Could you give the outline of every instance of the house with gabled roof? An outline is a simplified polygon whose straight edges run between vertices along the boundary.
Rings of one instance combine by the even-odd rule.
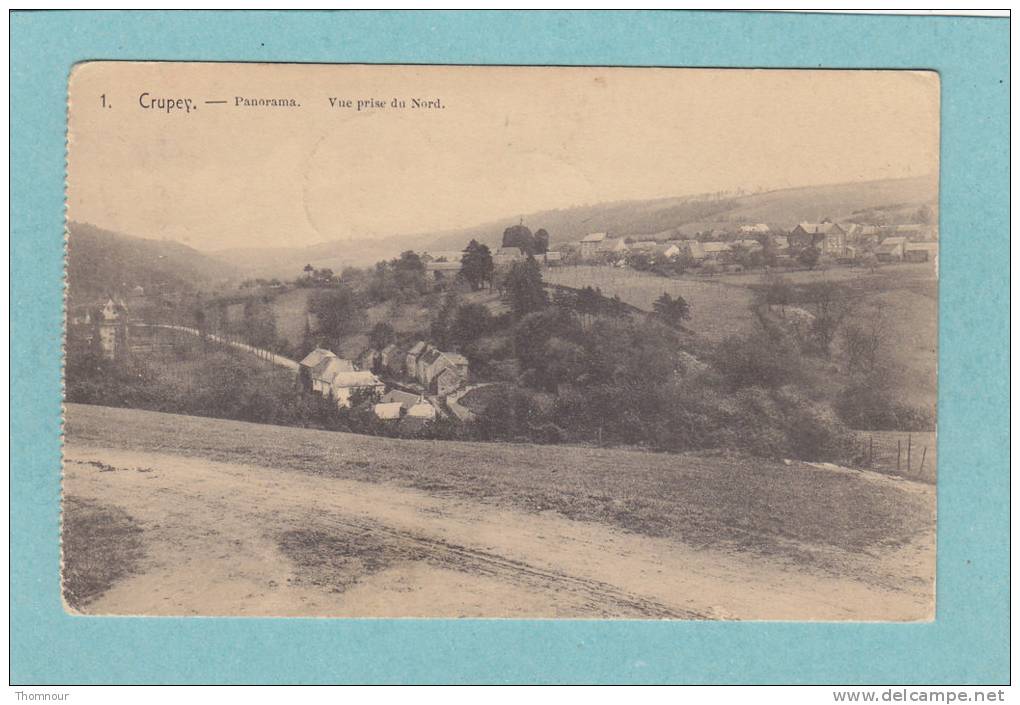
[[[598,255],[611,255],[620,254],[626,252],[628,248],[624,238],[606,238],[599,243],[597,250]]]
[[[321,348],[315,348],[302,359],[299,364],[300,367],[310,370],[322,362],[322,361],[331,357],[335,357],[335,354],[328,350]]]
[[[606,232],[590,233],[581,239],[580,244],[580,254],[583,259],[589,259],[595,257],[599,251],[599,247],[603,241],[607,238]]]
[[[312,368],[310,374],[312,390],[327,396],[332,390],[333,383],[337,374],[356,371],[351,361],[340,358],[330,352],[330,356],[325,358]]]
[[[431,360],[426,368],[424,378],[420,380],[428,387],[435,390],[437,394],[444,395],[454,391],[468,381],[469,367],[468,359],[458,353],[437,351],[437,353]]]
[[[397,402],[380,402],[373,405],[373,411],[376,417],[382,420],[399,420],[403,414],[403,410],[401,404]]]
[[[692,239],[682,240],[680,246],[682,250],[692,261],[699,262],[706,259],[706,253],[700,241]]]
[[[326,396],[332,395],[339,407],[349,406],[352,395],[357,391],[369,391],[375,394],[382,394],[385,390],[385,386],[370,370],[356,370],[354,364],[349,360],[340,358],[329,350],[317,348],[303,358],[299,364],[299,373],[303,384],[307,390]]]
[[[728,261],[732,255],[732,248],[729,243],[713,241],[700,243],[704,255],[704,259],[708,259],[723,262]]]
[[[424,341],[418,341],[406,352],[404,367],[405,374],[409,377],[417,377],[417,365],[418,359],[425,351],[428,344]]]
[[[385,384],[371,372],[366,370],[354,370],[337,372],[333,374],[328,387],[339,407],[350,407],[353,396],[358,392],[370,394],[377,398],[385,392]]]
[[[95,328],[99,349],[103,357],[110,359],[118,358],[128,353],[128,309],[123,300],[109,297],[104,304],[94,309],[93,314],[85,316]]]
[[[380,400],[383,403],[395,403],[400,404],[405,413],[418,402],[420,395],[397,389],[391,389],[383,394]]]
[[[439,352],[433,345],[427,344],[422,354],[418,356],[416,363],[415,370],[413,375],[418,381],[427,386],[428,382],[426,374],[426,371],[438,356]]]
[[[426,420],[434,420],[438,414],[436,407],[428,400],[424,396],[420,396],[417,401],[407,412],[407,417]]]
[[[904,260],[911,262],[936,262],[938,257],[938,242],[908,242],[904,243]]]
[[[876,258],[880,261],[886,262],[903,260],[907,238],[903,236],[893,236],[884,239],[875,251]]]
[[[395,343],[391,343],[382,349],[379,354],[379,363],[383,369],[390,369],[394,360],[398,353],[398,348]]]
[[[788,237],[791,247],[801,248],[808,247],[816,247],[824,253],[834,256],[839,256],[844,253],[847,243],[846,231],[838,224],[826,221],[821,223],[802,222],[795,227]]]

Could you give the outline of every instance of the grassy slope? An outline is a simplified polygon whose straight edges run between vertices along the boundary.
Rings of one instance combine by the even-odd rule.
[[[274,298],[272,305],[276,321],[277,334],[295,345],[300,343],[304,335],[308,298],[313,290],[311,289],[294,288],[279,295]]]
[[[63,502],[62,525],[62,551],[63,555],[62,578],[64,597],[72,608],[81,609],[105,592],[116,582],[134,572],[136,564],[144,552],[141,541],[141,530],[131,518],[120,509],[68,496]]]
[[[932,488],[872,479],[854,472],[827,471],[796,463],[790,465],[740,457],[657,454],[635,451],[515,444],[409,441],[73,404],[66,409],[68,443],[173,453],[369,482],[390,482],[439,494],[507,505],[526,511],[551,510],[572,519],[602,522],[646,535],[671,537],[699,546],[726,546],[810,559],[815,549],[855,551],[902,542],[930,527],[934,498]]]
[[[864,324],[880,313],[887,323],[889,361],[897,372],[896,393],[904,404],[934,408],[937,396],[936,369],[937,365],[938,317],[937,282],[929,264],[882,265],[874,275],[865,270],[837,267],[822,270],[782,272],[783,277],[795,284],[833,280],[849,287],[860,296],[853,318]],[[755,322],[749,308],[753,288],[761,285],[762,277],[758,272],[722,275],[706,281],[691,275],[674,280],[647,273],[607,267],[578,266],[549,269],[542,274],[547,282],[573,287],[598,286],[608,297],[618,293],[624,301],[645,310],[651,310],[653,301],[664,291],[684,296],[691,306],[692,317],[686,326],[711,341],[748,331]],[[835,390],[842,385],[842,377],[837,373],[830,378]],[[842,369],[837,358],[834,362],[836,371]]]
[[[618,294],[623,301],[646,311],[651,311],[653,302],[665,292],[682,295],[691,306],[691,320],[685,324],[692,330],[714,341],[746,331],[752,323],[753,318],[749,308],[752,300],[751,292],[741,287],[733,287],[693,278],[669,279],[650,273],[621,268],[586,266],[573,266],[548,269],[542,273],[545,282],[576,288],[589,285],[601,288],[603,294],[610,297]]]

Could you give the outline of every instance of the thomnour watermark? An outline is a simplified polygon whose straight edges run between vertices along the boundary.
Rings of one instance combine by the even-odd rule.
[[[935,689],[925,688],[887,688],[885,689],[850,689],[833,691],[833,700],[837,702],[916,703],[962,703],[1005,702],[1005,691],[1001,689],[972,689],[968,690],[948,688]]]
[[[32,692],[28,692],[21,690],[16,690],[14,692],[17,701],[32,701],[36,702],[51,701],[63,702],[69,699],[69,693],[62,693]]]

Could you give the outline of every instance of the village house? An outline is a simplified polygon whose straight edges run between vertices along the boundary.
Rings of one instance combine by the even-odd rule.
[[[101,353],[105,358],[114,359],[128,352],[128,309],[122,300],[109,298],[99,311],[97,316],[93,318],[97,325],[98,340]]]
[[[128,353],[128,309],[122,300],[109,298],[103,305],[92,304],[76,306],[68,313],[67,320],[69,328],[68,335],[90,346],[95,346],[100,354],[107,359],[114,359]]]
[[[875,251],[876,258],[881,262],[902,261],[904,257],[906,238],[902,236],[893,236],[884,239]]]
[[[691,239],[692,240],[683,240],[680,246],[686,254],[688,258],[695,262],[700,262],[706,259],[707,256],[704,247],[700,241]]]
[[[846,239],[847,243],[860,249],[872,249],[878,244],[881,234],[881,230],[879,226],[854,223],[850,223],[842,226],[846,234]]]
[[[426,375],[426,371],[431,363],[438,355],[438,351],[432,344],[427,344],[421,355],[417,357],[414,371],[412,376],[417,380],[423,384],[428,385]]]
[[[732,257],[732,248],[728,243],[720,242],[705,242],[700,244],[704,255],[703,259],[713,260],[724,263],[729,261]]]
[[[466,358],[462,355],[450,352],[438,352],[438,353],[428,366],[425,372],[425,378],[421,380],[427,387],[434,390],[437,395],[444,396],[456,390],[468,381],[469,364]]]
[[[343,407],[350,407],[354,395],[359,392],[373,395],[377,397],[385,392],[385,384],[375,376],[371,371],[359,370],[347,372],[338,372],[332,375],[329,388],[338,406]]]
[[[747,235],[766,234],[770,232],[770,226],[764,223],[759,223],[755,224],[740,225],[739,232],[742,234]]]
[[[405,372],[406,376],[413,378],[425,387],[441,395],[451,393],[468,381],[469,373],[469,364],[467,359],[458,353],[441,351],[424,341],[419,341],[406,354]]]
[[[382,368],[387,370],[391,369],[393,363],[398,354],[398,349],[397,345],[392,343],[381,349],[379,356],[379,363]]]
[[[435,406],[423,396],[420,396],[414,405],[413,404],[407,412],[407,417],[431,421],[437,417],[437,410]]]
[[[369,370],[356,370],[353,363],[349,360],[340,358],[328,350],[317,348],[299,362],[299,376],[305,389],[326,396],[332,395],[338,406],[345,407],[350,406],[351,396],[358,391],[365,391],[381,395],[385,390],[385,385]]]
[[[598,232],[594,233],[590,233],[580,240],[580,255],[582,259],[591,259],[597,256],[599,251],[599,247],[605,240],[608,235],[604,232]]]
[[[375,371],[380,368],[381,363],[379,351],[373,348],[368,348],[361,353],[357,359],[356,365],[357,369],[364,370]]]
[[[446,367],[441,370],[435,377],[433,381],[434,392],[440,396],[445,396],[454,392],[462,386],[466,380],[454,368]]]
[[[398,402],[378,402],[373,407],[373,411],[377,418],[384,420],[399,420],[402,416],[402,405]]]
[[[323,361],[334,355],[331,351],[321,348],[315,348],[304,357],[299,363],[299,370],[307,375],[308,379],[311,379],[310,375],[312,370]]]
[[[379,401],[382,403],[399,403],[405,413],[415,404],[418,402],[420,395],[407,392],[397,389],[391,389],[383,394]]]
[[[799,248],[816,247],[824,253],[834,256],[839,256],[843,254],[847,243],[845,230],[837,224],[828,221],[820,223],[801,222],[791,232],[788,238],[791,247]]]
[[[905,242],[903,257],[905,261],[914,262],[936,262],[938,255],[938,243],[934,242]]]
[[[334,377],[339,373],[353,372],[356,369],[351,361],[330,354],[312,369],[312,390],[325,395],[329,395]]]
[[[663,244],[659,244],[655,250],[655,253],[660,256],[670,259],[674,259],[680,256],[681,252],[681,248],[675,243],[665,243]]]
[[[546,266],[554,266],[559,265],[562,261],[563,256],[562,252],[556,251],[548,251],[539,256],[539,261]]]
[[[418,341],[406,352],[404,367],[404,374],[409,377],[415,378],[418,376],[417,369],[418,358],[425,352],[427,345],[424,341]]]
[[[597,249],[597,254],[601,256],[606,255],[618,255],[624,253],[628,250],[626,242],[623,238],[605,238],[599,245]]]

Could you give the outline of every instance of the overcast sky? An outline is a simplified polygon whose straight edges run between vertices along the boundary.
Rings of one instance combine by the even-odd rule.
[[[69,218],[140,237],[175,239],[204,250],[243,246],[299,245],[348,238],[369,238],[458,228],[538,210],[624,199],[642,199],[744,188],[748,190],[935,174],[938,168],[938,82],[935,74],[918,72],[320,66],[238,64],[96,63],[80,66],[70,82]],[[234,106],[236,97],[296,99],[301,108],[248,108]],[[195,109],[167,112],[139,105],[157,97],[190,98]],[[383,100],[387,108],[362,110],[330,107],[329,98]],[[414,98],[442,100],[443,109],[410,110]],[[407,110],[389,107],[393,98],[407,101]]]

